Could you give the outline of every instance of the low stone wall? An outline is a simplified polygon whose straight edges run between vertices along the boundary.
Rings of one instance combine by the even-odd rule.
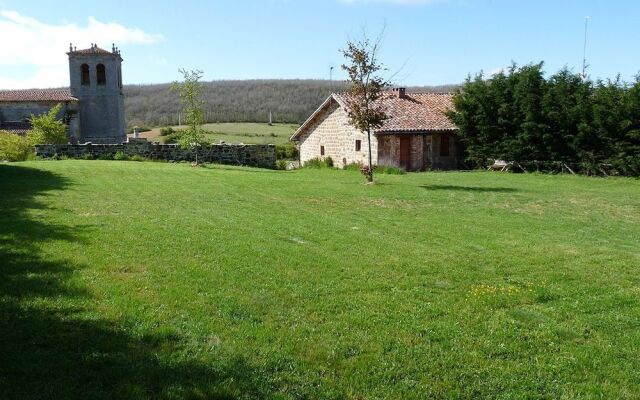
[[[195,150],[189,150],[181,149],[177,144],[160,144],[136,140],[120,144],[90,144],[36,145],[36,155],[43,158],[53,158],[63,156],[81,159],[97,159],[107,156],[113,156],[119,151],[130,157],[136,155],[153,160],[180,161],[195,161]],[[211,144],[202,146],[198,150],[198,161],[202,162],[270,168],[275,168],[276,158],[275,145],[241,144]]]

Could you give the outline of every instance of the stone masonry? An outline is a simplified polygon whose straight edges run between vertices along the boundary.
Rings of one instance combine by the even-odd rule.
[[[343,167],[348,164],[355,163],[368,164],[368,148],[367,135],[350,125],[347,112],[335,103],[320,116],[300,139],[300,160],[302,164],[311,159],[331,157],[336,167]],[[372,135],[372,163],[377,165],[378,145],[376,137]],[[361,146],[360,150],[356,152],[356,140],[360,140]],[[324,146],[324,157],[319,157],[321,146]]]
[[[195,150],[182,149],[177,144],[160,144],[144,141],[132,141],[120,144],[90,144],[36,145],[36,155],[43,158],[67,157],[81,159],[85,158],[96,159],[107,156],[113,156],[119,151],[130,157],[137,155],[153,160],[180,161],[195,161]],[[199,162],[249,166],[267,168],[275,168],[276,158],[275,145],[262,145],[250,144],[246,145],[236,144],[212,144],[203,146],[198,149],[198,158]]]

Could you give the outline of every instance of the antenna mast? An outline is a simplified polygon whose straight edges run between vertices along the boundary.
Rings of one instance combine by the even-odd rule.
[[[591,17],[587,16],[585,18],[584,39],[583,56],[582,77],[583,81],[587,81],[587,70],[588,66],[586,58],[587,42],[588,22],[590,18]]]

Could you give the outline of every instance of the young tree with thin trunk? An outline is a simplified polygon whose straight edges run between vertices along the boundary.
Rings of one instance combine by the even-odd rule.
[[[199,70],[192,70],[180,69],[179,72],[183,74],[184,82],[174,82],[171,88],[179,93],[180,99],[185,117],[184,123],[189,127],[182,131],[179,137],[178,142],[180,146],[185,149],[193,149],[195,153],[195,165],[198,166],[198,152],[204,141],[202,125],[205,123],[204,118],[204,110],[205,102],[203,98],[203,90],[204,86],[200,80],[203,76],[203,72]]]
[[[378,59],[380,40],[371,42],[366,36],[359,40],[348,42],[346,49],[341,51],[348,63],[341,66],[349,74],[350,85],[347,93],[346,99],[350,124],[363,132],[367,132],[368,146],[368,166],[363,167],[362,171],[369,183],[373,183],[373,173],[371,135],[372,131],[382,126],[387,117],[384,111],[381,100],[389,83],[378,74],[385,69]]]

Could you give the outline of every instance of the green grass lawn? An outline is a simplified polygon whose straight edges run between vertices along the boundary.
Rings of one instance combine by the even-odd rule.
[[[68,398],[234,398],[411,399],[640,398],[640,180],[495,173],[430,173],[378,176],[378,184],[366,187],[359,172],[323,170],[278,171],[228,167],[195,168],[180,164],[68,160],[0,165],[0,392],[3,399]]]
[[[289,139],[299,126],[292,124],[274,124],[270,126],[266,123],[211,123],[203,126],[203,128],[213,133],[206,135],[206,139],[213,143],[217,143],[221,141],[228,143],[267,144],[281,144],[290,143]],[[146,137],[157,140],[160,132],[160,128],[156,128],[144,135]],[[184,126],[180,127],[174,126],[173,129],[183,129]]]

